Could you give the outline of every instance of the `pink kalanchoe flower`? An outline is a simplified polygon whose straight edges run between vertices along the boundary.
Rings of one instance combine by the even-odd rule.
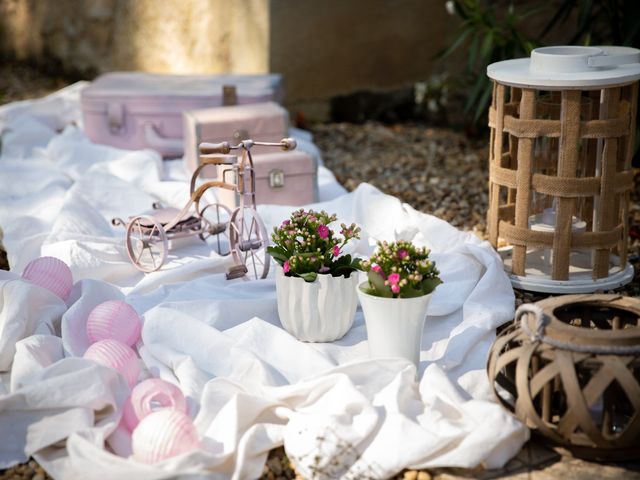
[[[337,245],[336,244],[333,248],[333,252],[332,252],[334,257],[338,257],[340,253],[340,247]]]
[[[285,226],[290,225],[290,220],[286,219],[288,220],[284,220],[282,223],[282,226]]]
[[[408,256],[408,254],[407,250],[403,249],[399,249],[401,250],[398,250],[398,257],[402,259],[403,259]]]
[[[320,237],[320,238],[324,239],[328,238],[329,234],[329,228],[325,225],[321,225],[317,227],[317,232]]]
[[[283,265],[283,269],[284,273],[288,273],[290,270],[290,268],[289,261],[285,261]]]
[[[400,275],[397,273],[393,273],[388,276],[388,280],[391,285],[396,285],[399,283],[400,279]],[[398,292],[393,292],[396,293]]]
[[[394,294],[398,294],[400,292],[400,288],[398,284],[393,284],[391,287],[391,289]]]
[[[370,269],[378,273],[381,273],[381,268],[380,266],[376,264],[372,264]]]

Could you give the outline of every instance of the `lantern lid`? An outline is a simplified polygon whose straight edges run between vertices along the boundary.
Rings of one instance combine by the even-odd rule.
[[[503,61],[491,64],[487,68],[487,75],[498,82],[515,86],[544,87],[550,89],[567,89],[587,87],[597,87],[630,83],[640,79],[640,50],[630,47],[608,46],[589,47],[571,46],[555,46],[533,49],[530,57]]]

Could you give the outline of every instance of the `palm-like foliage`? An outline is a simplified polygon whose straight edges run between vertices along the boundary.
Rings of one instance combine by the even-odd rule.
[[[486,0],[451,0],[446,4],[461,18],[461,24],[449,47],[439,54],[443,58],[464,47],[467,56],[465,72],[469,87],[465,111],[472,123],[479,127],[486,125],[486,113],[491,94],[491,83],[486,74],[486,67],[491,63],[503,60],[528,56],[531,50],[546,43],[545,39],[553,33],[555,38],[567,38],[561,43],[592,45],[620,45],[640,47],[640,0],[562,0],[557,4],[517,11],[513,1],[501,2]],[[548,16],[545,27],[537,38],[525,36],[524,22],[534,16]]]
[[[465,73],[471,84],[465,107],[465,113],[471,116],[473,123],[486,122],[482,116],[487,110],[491,94],[491,83],[485,73],[488,64],[501,60],[528,56],[531,50],[537,46],[536,42],[524,36],[522,26],[526,19],[541,9],[530,9],[521,14],[517,14],[513,4],[509,3],[505,9],[503,5],[481,0],[453,0],[450,4],[462,21],[455,38],[447,49],[440,53],[441,58],[446,58],[461,47],[466,47],[467,55]]]

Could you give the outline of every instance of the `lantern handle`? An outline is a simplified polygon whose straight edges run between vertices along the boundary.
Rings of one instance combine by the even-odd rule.
[[[603,345],[581,345],[570,342],[564,342],[545,335],[546,326],[550,323],[550,319],[544,312],[540,306],[536,304],[522,304],[516,311],[514,319],[516,324],[519,323],[522,330],[529,338],[532,343],[545,343],[560,349],[580,353],[584,353],[610,355],[635,355],[640,354],[640,345],[627,346]],[[535,331],[531,329],[527,320],[528,314],[533,315],[535,320]]]

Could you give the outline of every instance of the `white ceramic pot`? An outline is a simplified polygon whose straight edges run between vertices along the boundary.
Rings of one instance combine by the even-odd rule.
[[[281,323],[286,330],[300,340],[310,342],[330,342],[343,337],[352,325],[357,305],[357,291],[358,277],[357,272],[353,272],[349,278],[326,275],[318,275],[316,281],[309,283],[298,277],[291,277],[285,276],[282,268],[278,266],[276,274],[276,283],[278,311]]]
[[[413,362],[418,369],[420,358],[421,339],[426,316],[427,308],[433,294],[410,298],[387,298],[370,295],[358,288],[357,293],[364,313],[367,331],[369,349],[371,357],[401,357]]]

